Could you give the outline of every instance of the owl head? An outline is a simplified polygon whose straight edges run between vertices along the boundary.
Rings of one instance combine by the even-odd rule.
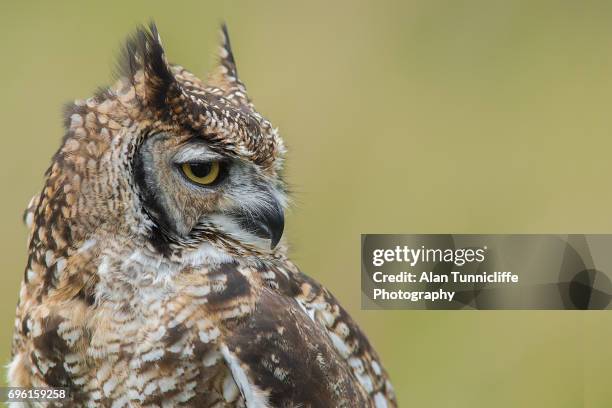
[[[93,232],[100,231],[112,236],[141,240],[156,251],[171,254],[207,243],[237,251],[267,251],[272,254],[283,233],[286,200],[285,185],[281,176],[284,147],[276,129],[256,111],[238,75],[226,27],[222,26],[222,36],[218,64],[204,82],[180,66],[168,63],[157,28],[152,24],[146,28],[140,28],[128,40],[121,58],[117,82],[88,99],[69,105],[66,117],[67,135],[49,170],[47,187],[43,199],[52,210],[46,222],[59,228],[62,220],[70,230],[70,237],[85,241]]]

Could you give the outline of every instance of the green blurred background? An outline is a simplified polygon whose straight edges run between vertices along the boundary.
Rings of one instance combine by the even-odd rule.
[[[364,328],[389,371],[402,407],[607,407],[612,405],[612,312],[509,312],[360,311],[360,233],[612,233],[612,4],[608,1],[502,1],[242,2],[177,2],[3,2],[0,6],[2,147],[5,157],[1,162],[1,214],[0,361],[8,361],[14,309],[25,260],[25,232],[20,216],[30,197],[42,186],[42,175],[62,136],[61,108],[68,100],[87,97],[100,85],[107,84],[122,40],[137,24],[156,19],[170,59],[202,75],[211,66],[218,22],[228,21],[240,73],[260,111],[279,127],[288,145],[287,175],[296,200],[286,225],[293,258],[306,271],[329,287]]]

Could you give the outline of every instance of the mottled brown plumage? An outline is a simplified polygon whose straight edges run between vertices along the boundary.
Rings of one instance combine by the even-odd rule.
[[[180,66],[168,64],[155,26],[139,30],[127,43],[118,82],[91,98],[67,107],[65,137],[47,173],[44,189],[30,202],[24,218],[30,230],[28,259],[17,310],[9,377],[11,385],[26,387],[69,387],[71,397],[59,406],[325,407],[388,407],[396,405],[392,388],[377,356],[358,327],[327,290],[306,276],[287,259],[285,245],[276,245],[282,233],[285,190],[281,175],[284,146],[276,130],[254,108],[238,75],[225,28],[218,65],[205,84]],[[184,166],[204,174],[191,179]]]

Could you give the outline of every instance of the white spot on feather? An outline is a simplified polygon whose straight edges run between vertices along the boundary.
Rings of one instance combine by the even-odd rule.
[[[83,119],[81,115],[77,114],[73,114],[70,118],[71,120],[70,127],[73,128],[81,127],[83,124]]]
[[[117,379],[115,376],[111,376],[104,384],[103,387],[103,391],[105,396],[111,396],[112,391],[114,390],[117,384]]]
[[[328,334],[331,339],[334,346],[341,356],[346,359],[350,354],[350,350],[347,345],[338,335],[333,332],[328,332]]]
[[[382,371],[380,366],[377,361],[373,360],[372,359],[371,366],[375,374],[379,376],[382,374]]]
[[[199,332],[199,336],[200,340],[204,343],[208,343],[217,338],[220,334],[219,328],[215,327],[208,331],[208,332],[203,330]]]
[[[247,408],[271,408],[268,404],[267,397],[265,393],[251,382],[236,356],[230,352],[227,346],[224,343],[220,348],[225,360],[230,368],[233,377],[245,400]]]
[[[164,354],[164,350],[162,349],[155,349],[151,351],[142,355],[142,360],[146,362],[151,361],[159,360]]]
[[[34,213],[32,212],[28,212],[26,216],[25,221],[26,225],[28,228],[32,226],[34,218]]]
[[[54,261],[54,255],[52,251],[51,250],[47,250],[45,253],[45,262],[48,267],[52,266],[52,265]]]
[[[387,401],[385,397],[380,392],[376,394],[375,394],[374,398],[375,406],[377,408],[387,408]]]
[[[56,269],[58,274],[62,272],[65,267],[67,262],[65,258],[59,258],[56,263]]]
[[[228,373],[224,380],[223,385],[223,396],[226,402],[232,402],[236,400],[239,394],[239,390],[232,376]]]

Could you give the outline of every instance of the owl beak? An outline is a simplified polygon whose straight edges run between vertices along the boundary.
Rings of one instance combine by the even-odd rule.
[[[283,234],[284,228],[284,212],[280,206],[277,206],[277,209],[270,212],[263,216],[260,222],[260,233],[265,236],[271,240],[271,249],[275,248],[279,242]]]
[[[281,239],[284,229],[284,212],[279,203],[275,200],[263,209],[259,209],[255,214],[242,214],[240,221],[241,226],[261,238],[270,239],[271,243],[271,249],[275,248]]]

